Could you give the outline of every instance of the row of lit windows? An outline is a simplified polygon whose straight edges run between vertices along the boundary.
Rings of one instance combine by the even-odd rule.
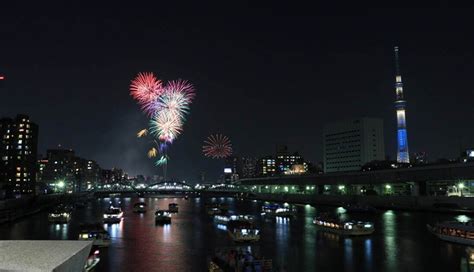
[[[360,147],[360,146],[356,146],[350,145],[349,146],[345,146],[340,148],[336,148],[326,149],[326,151],[324,153],[327,155],[331,155],[345,153],[356,152],[360,152]]]
[[[344,141],[333,143],[326,144],[325,146],[329,147],[332,146],[337,146],[343,144],[358,143],[360,143],[360,139],[356,139],[358,140],[346,141]]]
[[[350,131],[339,132],[337,133],[326,134],[323,136],[328,137],[338,135],[348,134],[351,133],[357,132],[360,130],[352,130]]]
[[[356,155],[340,156],[330,157],[328,157],[327,156],[326,161],[330,162],[333,161],[337,161],[341,159],[354,158],[360,158],[360,155],[358,154]]]
[[[327,162],[329,161],[325,162],[329,165],[329,164],[333,165],[338,164],[355,163],[356,162],[360,163],[360,159],[356,159],[358,160],[351,160],[339,161],[335,161]]]

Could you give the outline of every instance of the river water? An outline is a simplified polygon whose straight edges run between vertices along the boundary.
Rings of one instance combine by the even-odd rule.
[[[314,207],[307,206],[297,206],[298,216],[293,219],[259,219],[258,224],[261,230],[261,240],[251,248],[267,258],[271,258],[277,271],[406,271],[459,271],[465,250],[465,246],[443,242],[426,231],[426,224],[443,220],[466,220],[470,217],[460,215],[390,211],[380,211],[375,214],[346,214],[342,208],[330,207]],[[101,259],[96,271],[205,271],[208,259],[216,249],[234,246],[224,229],[217,226],[206,213],[204,206],[211,201],[228,203],[231,210],[237,213],[259,215],[263,201],[238,200],[233,198],[192,198],[188,199],[158,196],[145,198],[127,197],[94,199],[86,208],[74,210],[69,225],[55,225],[48,223],[46,211],[13,223],[0,225],[0,239],[77,239],[80,222],[100,222],[104,211],[110,203],[121,206],[124,211],[124,219],[120,224],[104,225],[112,237],[111,247],[99,250]],[[376,231],[372,236],[349,238],[317,230],[312,223],[313,217],[321,212],[341,213],[343,217],[371,221],[375,223]],[[154,209],[166,209],[171,202],[179,203],[179,213],[173,216],[171,225],[156,226],[154,222]],[[147,202],[149,211],[145,214],[136,214],[132,212],[133,204],[139,201]]]

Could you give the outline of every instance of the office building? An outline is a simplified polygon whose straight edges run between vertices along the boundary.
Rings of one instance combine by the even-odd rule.
[[[375,160],[385,160],[383,129],[383,122],[381,119],[369,118],[361,118],[352,120],[330,124],[325,126],[323,132],[323,142],[324,172],[357,171],[361,169],[362,165]]]
[[[260,176],[272,176],[276,175],[276,162],[275,158],[271,156],[269,156],[259,159],[258,164],[258,169],[257,169],[259,177]]]
[[[27,194],[35,193],[35,187],[37,167],[36,163],[38,139],[38,127],[35,123],[31,122],[29,116],[20,114],[13,118],[0,118],[0,185],[8,195]]]

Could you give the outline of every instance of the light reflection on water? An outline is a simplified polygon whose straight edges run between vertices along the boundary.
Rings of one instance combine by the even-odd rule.
[[[261,229],[261,241],[251,247],[259,247],[262,255],[272,259],[276,267],[280,268],[286,267],[287,271],[440,271],[458,271],[460,258],[464,252],[465,247],[440,241],[426,231],[426,223],[447,220],[466,220],[469,216],[435,215],[417,213],[386,211],[371,215],[343,213],[341,217],[355,220],[374,221],[376,230],[373,235],[365,237],[347,237],[317,229],[312,222],[313,217],[324,211],[334,215],[343,210],[333,207],[325,207],[297,206],[298,212],[297,217],[289,219],[280,217],[269,220],[262,220],[259,214],[262,201],[238,201],[225,197],[224,202],[228,203],[236,214],[252,214],[258,217],[257,224]],[[204,203],[209,203],[212,199],[200,198],[191,198],[187,200],[180,198],[133,198],[105,198],[89,203],[89,207],[74,211],[70,224],[62,225],[49,224],[46,211],[15,223],[0,225],[0,239],[77,239],[80,223],[101,221],[103,212],[109,205],[109,200],[116,204],[121,200],[124,217],[121,223],[103,225],[112,237],[112,245],[107,249],[101,249],[101,260],[98,271],[201,271],[205,270],[207,257],[217,248],[235,245],[229,238],[224,225],[216,225],[205,212]],[[179,213],[173,214],[172,223],[168,225],[155,225],[153,212],[157,209],[167,209],[169,202],[177,202],[180,208]],[[133,204],[143,201],[148,204],[146,214],[137,214],[132,212]],[[218,197],[215,201],[222,202]]]
[[[393,272],[396,268],[397,250],[397,246],[395,236],[396,238],[396,215],[392,210],[388,210],[383,213],[382,218],[382,226],[383,234],[385,245],[385,254],[387,266]]]
[[[344,248],[345,262],[345,266],[348,271],[353,271],[354,264],[353,263],[353,253],[352,238],[345,238],[344,241]]]

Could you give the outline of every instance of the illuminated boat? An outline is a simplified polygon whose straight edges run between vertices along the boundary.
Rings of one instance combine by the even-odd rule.
[[[158,224],[170,224],[171,222],[171,214],[169,211],[163,210],[157,210],[155,213],[155,223]]]
[[[255,225],[250,222],[244,221],[230,221],[227,225],[227,230],[229,235],[235,243],[236,242],[255,242],[259,240],[260,238],[260,231],[259,229],[255,227]]]
[[[172,213],[177,213],[179,209],[178,206],[178,204],[176,203],[170,203],[168,206],[168,211]]]
[[[96,267],[100,260],[99,255],[99,250],[94,248],[91,250],[91,254],[89,255],[85,265],[83,271],[87,272],[92,271],[94,271],[95,267]]]
[[[81,227],[81,231],[79,232],[79,236],[78,240],[80,240],[93,241],[93,245],[95,246],[104,247],[108,247],[110,244],[110,236],[108,233],[101,224],[88,224],[86,225],[82,225]]]
[[[71,217],[71,212],[67,210],[63,209],[58,209],[48,214],[48,220],[50,223],[59,224],[66,224],[70,221]]]
[[[427,224],[428,230],[442,240],[457,243],[474,246],[474,221],[463,222],[453,221],[445,221],[447,222],[437,223],[433,225],[434,226]]]
[[[369,235],[375,231],[374,224],[370,222],[354,221],[342,221],[325,217],[318,217],[313,220],[313,222],[316,226],[322,230],[339,234],[344,235],[354,236]]]
[[[251,215],[229,215],[231,216],[223,215],[216,215],[215,214],[214,219],[217,224],[227,225],[230,221],[243,221],[252,223],[255,222],[255,217]]]
[[[207,271],[212,272],[233,271],[237,272],[252,271],[268,272],[275,271],[273,265],[272,259],[263,258],[258,247],[254,247],[247,245],[242,245],[242,246],[219,248],[216,249],[214,254],[209,258],[208,269]]]
[[[139,203],[135,203],[133,207],[133,212],[138,213],[145,213],[146,211],[146,205],[147,207],[146,203],[142,202],[137,202]]]
[[[123,215],[123,214],[122,210],[118,207],[111,206],[104,212],[103,219],[104,223],[120,223],[122,219]]]
[[[288,205],[283,206],[276,204],[272,204],[270,205],[266,205],[262,206],[262,210],[261,215],[265,216],[274,217],[291,217],[295,216],[296,212],[295,209],[290,208]]]

